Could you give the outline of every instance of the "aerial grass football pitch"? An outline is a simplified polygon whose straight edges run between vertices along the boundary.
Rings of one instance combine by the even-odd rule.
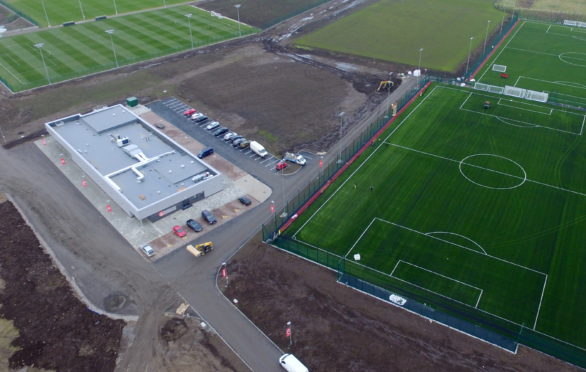
[[[400,288],[428,299],[444,302],[478,319],[484,319],[516,332],[530,331],[586,352],[586,323],[583,316],[586,305],[586,183],[586,143],[584,132],[586,118],[583,112],[447,85],[432,85],[337,181],[286,230],[276,244],[302,246],[313,252],[305,257],[325,252],[339,262],[347,273],[383,287]],[[490,108],[484,108],[485,101],[490,101]]]
[[[487,29],[489,34],[499,30],[506,13],[496,9],[491,1],[479,0],[413,0],[409,1],[391,0],[382,0],[340,19],[316,31],[295,39],[295,45],[302,48],[321,49],[415,66],[419,66],[420,48],[423,48],[421,63],[422,67],[447,72],[455,72],[461,64],[466,62],[470,37],[474,37],[471,43],[472,50],[483,47]]]
[[[573,27],[561,25],[528,21],[523,21],[497,51],[477,76],[477,81],[488,84],[502,86],[508,85],[531,90],[548,92],[550,96],[550,101],[575,106],[586,108],[586,28]],[[508,78],[504,79],[499,71],[493,71],[494,64],[505,66]]]
[[[25,14],[30,18],[38,25],[44,27],[51,25],[53,26],[72,21],[90,20],[96,17],[120,14],[137,11],[145,9],[157,8],[179,3],[187,3],[183,0],[142,0],[138,1],[134,0],[79,0],[4,0],[9,6]]]
[[[164,9],[145,12],[98,21],[14,36],[0,39],[0,79],[13,91],[19,91],[107,70],[121,66],[194,48],[236,37],[256,32],[255,28],[237,22],[231,19],[212,16],[209,12],[190,6],[176,6]],[[186,14],[192,14],[191,19],[186,18]],[[42,42],[42,48],[34,47]],[[105,32],[113,29],[112,35]]]

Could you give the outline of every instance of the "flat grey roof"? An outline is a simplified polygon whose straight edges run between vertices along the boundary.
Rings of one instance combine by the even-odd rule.
[[[76,151],[114,188],[119,190],[135,208],[140,209],[175,193],[189,188],[202,181],[202,175],[214,176],[219,174],[200,160],[145,123],[139,118],[122,106],[118,105],[84,115],[77,115],[48,124],[70,145],[72,151]],[[128,143],[122,147],[117,144],[117,139],[128,138]]]

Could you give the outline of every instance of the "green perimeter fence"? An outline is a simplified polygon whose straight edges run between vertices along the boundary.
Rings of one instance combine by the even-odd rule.
[[[37,22],[34,21],[31,17],[19,10],[11,4],[5,1],[0,0],[0,4],[5,7],[7,8],[19,16],[25,19],[30,22],[34,25],[38,26]]]
[[[549,336],[522,325],[516,324],[488,313],[459,304],[450,299],[433,295],[421,288],[405,283],[399,286],[388,281],[388,276],[365,267],[325,250],[298,241],[286,231],[280,231],[283,227],[297,211],[320,193],[322,189],[332,178],[390,119],[389,111],[367,126],[341,153],[340,157],[334,159],[322,168],[318,176],[312,180],[296,195],[288,201],[283,209],[276,211],[270,219],[262,226],[263,240],[299,256],[338,272],[338,281],[346,285],[387,301],[390,294],[397,293],[409,299],[407,309],[507,349],[514,350],[517,342],[567,361],[582,367],[586,367],[586,350]],[[425,77],[417,87],[405,93],[398,102],[398,108],[404,107],[428,81],[442,81],[436,78]],[[443,81],[449,83],[458,83],[453,81]]]

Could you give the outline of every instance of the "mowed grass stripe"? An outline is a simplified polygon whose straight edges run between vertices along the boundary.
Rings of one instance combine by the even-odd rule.
[[[28,40],[23,43],[23,37],[20,37],[16,43],[16,39],[7,45],[8,49],[10,52],[10,57],[19,64],[14,66],[28,79],[31,73],[36,78],[39,78],[34,75],[40,74],[42,79],[44,77],[43,66],[40,53],[33,45],[34,43]]]
[[[71,73],[77,70],[90,68],[91,65],[96,63],[96,61],[88,55],[75,47],[81,47],[76,40],[74,36],[73,37],[63,32],[59,34],[51,33],[42,33],[38,34],[46,45],[50,45],[50,48],[43,49],[48,67],[58,72]]]
[[[146,43],[128,42],[126,37],[121,37],[121,32],[117,35],[115,31],[113,38],[117,56],[121,59],[131,59],[138,58],[144,55],[149,55],[158,49],[154,47],[149,47]],[[109,35],[104,31],[106,30],[99,27],[95,27],[85,30],[89,37],[95,38],[100,43],[101,47],[100,51],[104,59],[106,64],[110,65],[114,63],[113,57],[112,42]]]
[[[125,19],[124,21],[133,25],[127,25],[126,28],[134,28],[143,30],[144,34],[148,34],[150,38],[157,40],[159,44],[164,47],[158,49],[168,48],[171,46],[176,49],[183,48],[185,47],[185,43],[180,41],[186,41],[188,36],[180,35],[179,30],[171,25],[164,19],[157,18],[153,14],[149,14],[140,19],[134,18]],[[152,29],[145,27],[144,24],[152,25],[157,31],[153,33]]]
[[[113,37],[115,45],[125,45],[133,49],[131,43],[147,51],[146,56],[153,55],[157,55],[166,50],[176,50],[180,46],[176,42],[169,37],[164,36],[157,28],[150,29],[143,26],[139,20],[126,20],[123,22],[114,21],[112,25],[115,30]],[[128,41],[132,39],[132,42]]]
[[[215,27],[216,24],[202,22],[197,20],[203,20],[200,18],[192,18],[191,23],[192,34],[197,33],[201,35],[206,35],[205,39],[215,39],[221,37],[226,37],[232,35],[233,33],[228,32],[223,28]],[[165,24],[176,32],[180,29],[176,25],[180,25],[183,30],[183,23],[177,21],[177,19],[166,13],[162,13],[158,14],[151,14],[148,16],[152,17],[153,21],[158,21]],[[184,26],[185,34],[185,39],[189,40],[189,23],[186,17],[182,16],[185,18]]]
[[[97,64],[105,64],[111,61],[112,57],[112,52],[110,40],[104,36],[104,32],[96,26],[93,25],[86,28],[81,28],[75,29],[77,42],[74,44],[78,47],[77,50],[81,52],[80,49],[92,51],[92,58],[95,62],[93,66],[91,65],[87,68],[91,68]]]
[[[0,62],[7,71],[10,71],[10,75],[5,75],[4,73],[0,74],[9,78],[16,76],[23,82],[27,80],[40,78],[43,75],[37,76],[34,75],[38,72],[31,65],[20,58],[19,56],[12,52],[12,50],[4,45],[0,44]]]

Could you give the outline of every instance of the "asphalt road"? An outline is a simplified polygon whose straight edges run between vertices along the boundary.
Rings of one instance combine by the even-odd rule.
[[[214,253],[197,259],[181,249],[152,264],[147,263],[110,225],[89,203],[79,191],[63,177],[31,142],[9,149],[0,148],[0,191],[9,193],[44,244],[51,249],[69,278],[73,280],[88,299],[98,308],[103,306],[104,298],[113,293],[123,293],[131,303],[125,310],[140,316],[135,330],[136,338],[120,362],[119,371],[153,371],[157,369],[149,362],[158,354],[157,337],[160,327],[156,320],[179,297],[185,298],[192,306],[244,361],[254,371],[281,371],[277,360],[282,352],[217,290],[215,278],[219,267],[259,230],[260,224],[270,217],[270,200],[282,200],[283,189],[288,195],[292,195],[320,172],[316,161],[294,176],[287,176],[284,184],[280,174],[269,171],[251,159],[243,158],[229,148],[217,150],[221,155],[255,176],[273,189],[273,195],[266,202],[207,234],[205,239],[215,241]],[[353,130],[341,142],[349,142],[357,131]],[[324,158],[325,163],[336,156],[335,152]]]

